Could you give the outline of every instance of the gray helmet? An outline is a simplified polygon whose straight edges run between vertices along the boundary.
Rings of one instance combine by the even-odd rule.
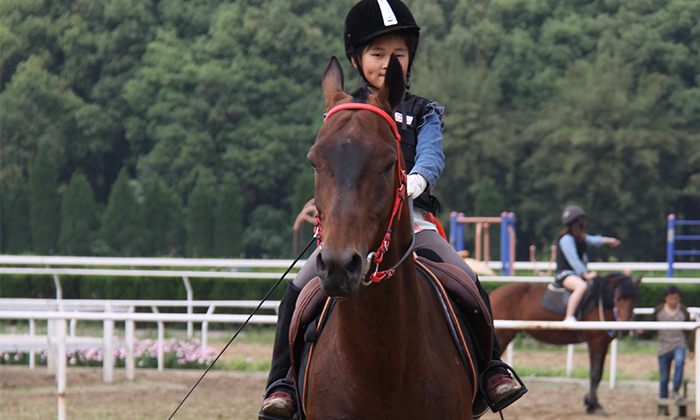
[[[584,216],[586,216],[586,212],[579,206],[575,205],[570,205],[565,208],[561,215],[562,223],[567,226]]]

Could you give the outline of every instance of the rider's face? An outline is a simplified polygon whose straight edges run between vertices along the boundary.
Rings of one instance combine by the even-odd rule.
[[[386,70],[392,53],[397,57],[402,67],[404,78],[406,77],[409,61],[409,51],[404,39],[397,35],[393,34],[389,34],[377,38],[373,41],[372,45],[364,50],[361,57],[361,66],[365,76],[370,85],[370,91],[376,94],[383,84]],[[357,67],[356,63],[352,63]]]

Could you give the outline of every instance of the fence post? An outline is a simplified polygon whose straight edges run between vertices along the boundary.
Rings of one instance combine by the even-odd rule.
[[[202,321],[202,329],[201,350],[204,355],[204,353],[208,344],[208,321],[204,321],[203,323]],[[207,311],[207,315],[210,315],[214,313],[215,309],[215,305],[210,305]]]
[[[157,321],[158,329],[158,335],[157,348],[158,346],[157,357],[158,371],[161,372],[164,370],[164,321]],[[153,313],[159,313],[159,309],[155,306],[151,306]]]
[[[616,368],[618,348],[618,338],[614,338],[611,344],[611,353],[610,374],[610,378],[609,387],[611,390],[615,388],[616,380]]]
[[[35,350],[30,350],[29,353],[29,369],[31,370],[35,369],[35,362],[36,354]],[[29,333],[30,337],[34,337],[35,336],[36,328],[36,320],[34,319],[30,319],[29,322]]]
[[[103,339],[104,343],[103,360],[103,382],[108,383],[113,383],[113,346],[114,324],[114,320],[109,320],[105,319],[103,322]],[[110,303],[105,304],[105,313],[112,313],[112,307]]]
[[[127,380],[134,380],[135,376],[135,360],[134,349],[135,327],[135,321],[131,320],[125,320],[125,345],[126,349],[125,364],[125,372]],[[134,306],[129,306],[127,313],[133,313],[135,309]]]
[[[667,271],[667,277],[673,277],[674,275],[673,262],[674,264],[674,256],[675,234],[675,214],[669,214],[667,218],[667,257],[668,268]]]
[[[58,420],[66,420],[66,402],[65,400],[67,364],[66,335],[66,319],[59,319],[57,322],[57,333],[58,337],[57,348],[57,383],[58,405]]]
[[[570,378],[572,374],[572,370],[574,353],[574,345],[570,343],[567,347],[567,357],[566,378]]]
[[[187,295],[187,299],[188,303],[187,310],[188,315],[193,314],[193,308],[192,304],[193,298],[193,290],[190,283],[188,277],[184,276],[182,278],[186,289]],[[193,324],[190,320],[187,323],[187,336],[190,340],[193,336]]]

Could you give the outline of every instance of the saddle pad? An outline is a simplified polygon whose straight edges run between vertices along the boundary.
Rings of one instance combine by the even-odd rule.
[[[609,308],[613,306],[612,297],[612,288],[609,293],[604,293],[608,284],[607,278],[598,276],[588,282],[588,287],[576,312],[576,316],[580,321],[586,315],[598,307],[601,295],[603,295],[603,308]],[[557,287],[550,283],[541,300],[541,305],[543,309],[556,313],[563,316],[566,314],[566,308],[571,292],[567,289]]]
[[[571,292],[564,288],[559,288],[549,284],[543,295],[541,302],[541,307],[546,310],[556,313],[563,316],[566,312],[566,308],[569,296],[571,295]]]
[[[457,309],[465,319],[468,330],[472,333],[474,341],[484,358],[478,361],[478,372],[484,372],[488,366],[493,348],[493,325],[491,315],[477,288],[474,280],[469,278],[468,274],[451,264],[434,262],[421,257],[416,257],[416,267],[427,269],[446,290],[450,298],[454,300]]]

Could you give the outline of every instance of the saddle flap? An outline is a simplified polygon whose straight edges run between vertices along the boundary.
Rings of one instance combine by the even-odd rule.
[[[474,334],[481,352],[490,359],[493,347],[493,323],[490,313],[475,284],[475,280],[471,278],[463,271],[451,264],[434,262],[418,256],[416,261],[428,268],[448,292],[450,296],[464,313]]]
[[[324,304],[328,298],[320,289],[319,277],[316,277],[304,286],[298,298],[293,316],[290,324],[289,337],[292,371],[294,371],[294,377],[296,377],[296,370],[298,361],[297,358],[299,348],[302,344],[298,343],[299,339],[304,337],[298,333],[314,320],[322,309]]]

